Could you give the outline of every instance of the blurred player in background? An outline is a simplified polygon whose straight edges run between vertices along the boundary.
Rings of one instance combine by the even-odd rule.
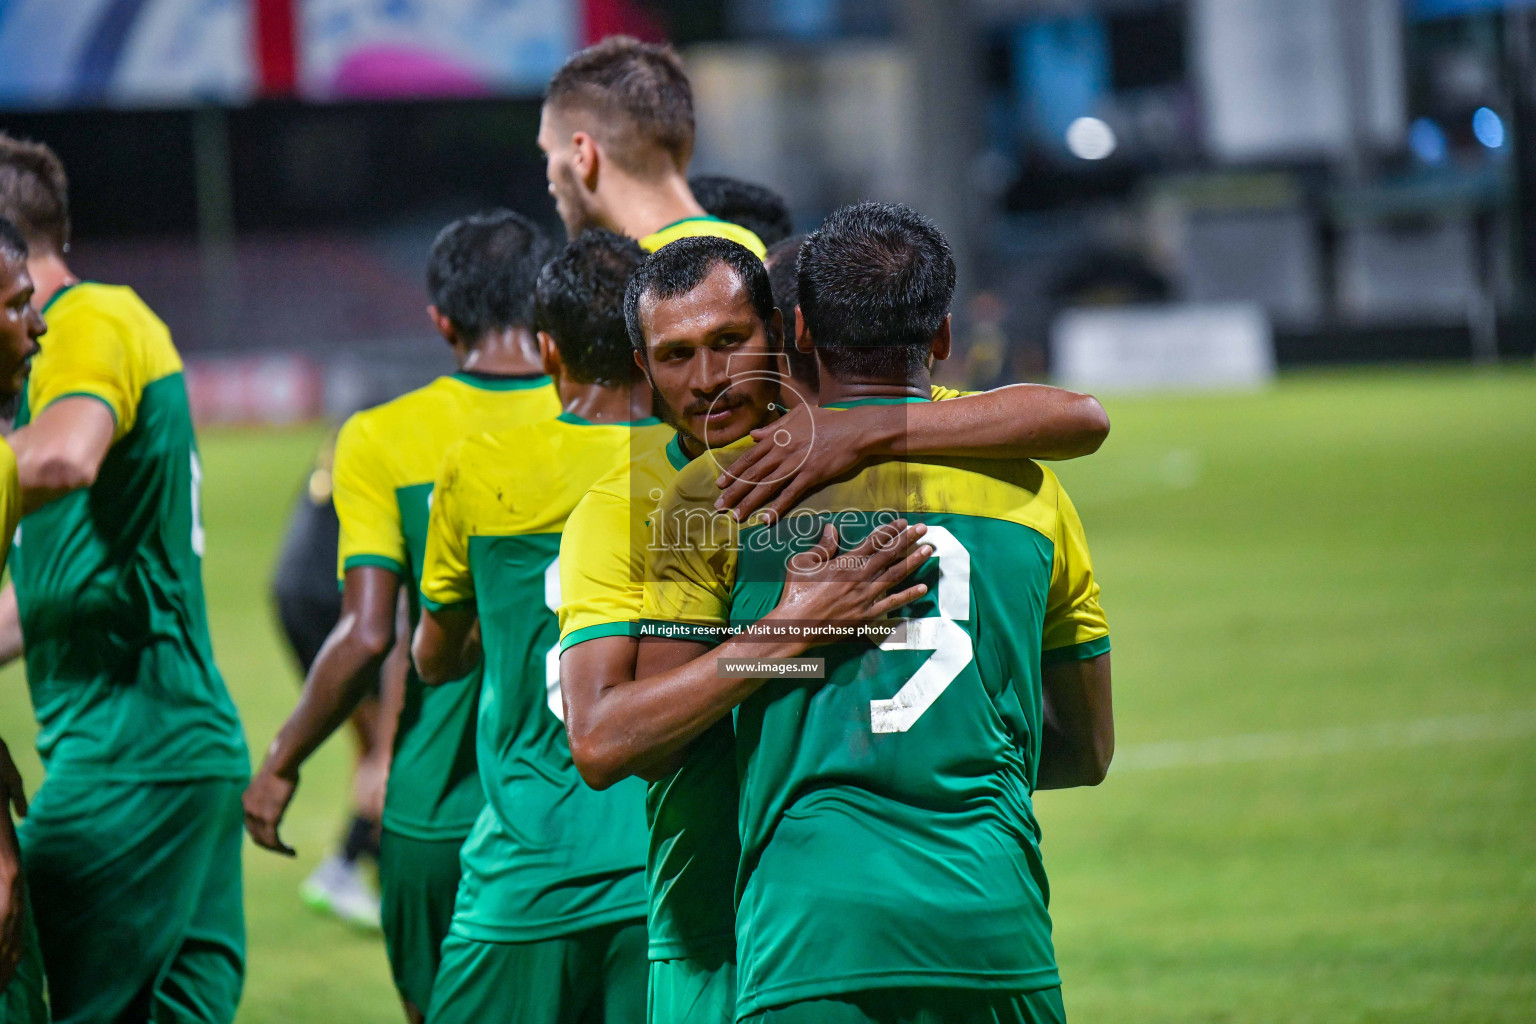
[[[402,587],[408,595],[414,625],[433,483],[447,449],[469,435],[548,419],[559,412],[558,397],[540,362],[533,326],[533,286],[549,248],[537,226],[509,210],[470,215],[444,228],[434,244],[427,273],[433,321],[453,352],[460,371],[347,421],[338,439],[334,472],[334,499],[340,523],[340,566],[343,582],[343,615],[312,666],[298,705],[278,734],[245,796],[246,825],[257,845],[292,856],[277,828],[297,786],[300,766],[372,690],[379,668],[396,641],[396,601]],[[427,689],[411,670],[400,715],[383,816],[380,864],[383,926],[392,972],[412,1020],[428,1005],[460,878],[459,852],[484,803],[475,761],[475,717],[480,695],[479,671],[451,684]]]
[[[334,507],[332,480],[335,444],[334,433],[324,442],[291,514],[272,583],[274,605],[286,640],[305,677],[340,617],[343,603],[335,581],[340,527]],[[305,904],[355,925],[379,928],[379,898],[364,869],[369,862],[376,864],[384,792],[399,701],[393,702],[393,714],[382,716],[380,695],[372,693],[362,700],[349,719],[358,759],[354,769],[353,810],[338,850],[322,862],[300,887]],[[381,688],[403,696],[408,640],[401,636],[380,673]],[[382,685],[384,676],[392,679],[389,688]]]
[[[750,229],[770,249],[793,234],[794,228],[786,201],[779,194],[765,186],[723,175],[693,175],[687,180],[693,195],[709,215]]]
[[[874,646],[864,642],[825,646],[826,685],[768,682],[748,697],[738,711],[742,854],[736,924],[740,964],[737,1015],[762,1024],[997,1021],[1027,1024],[1064,1021],[1031,798],[1033,790],[1101,782],[1113,747],[1107,628],[1077,514],[1052,474],[1027,459],[880,461],[817,492],[801,508],[830,516],[855,536],[898,514],[922,520],[935,556],[920,574],[929,596],[913,606],[905,630]],[[816,346],[824,419],[858,407],[927,404],[931,361],[947,357],[954,267],[946,241],[931,224],[904,208],[865,203],[836,213],[806,243],[800,260],[801,346]],[[694,464],[677,477],[656,516],[664,526],[646,593],[645,616],[698,629],[761,619],[778,598],[780,566],[805,545],[805,531],[756,525],[722,533],[710,517],[718,494],[716,465]],[[656,637],[641,644],[640,675],[692,665],[707,683],[707,644]],[[715,455],[725,469],[753,444],[745,441]],[[849,742],[861,714],[870,731],[864,741]]]
[[[52,329],[31,373],[12,441],[23,487],[52,503],[30,512],[11,560],[16,602],[0,604],[0,649],[12,657],[24,647],[45,777],[20,836],[47,974],[51,1010],[55,1021],[145,1020],[232,1021],[242,988],[245,956],[239,794],[250,768],[241,724],[212,657],[202,580],[201,467],[178,354],[164,325],[129,288],[79,281],[64,259],[70,232],[67,184],[59,159],[45,147],[0,136],[0,213],[17,221],[30,247],[29,271]]]
[[[435,488],[421,585],[423,612],[413,648],[419,673],[429,685],[461,677],[483,659],[485,692],[479,721],[479,763],[487,804],[462,854],[464,874],[428,1017],[435,1024],[517,1021],[521,1024],[554,1024],[586,1020],[636,1024],[644,1020],[647,982],[644,785],[637,780],[600,793],[586,786],[572,763],[563,723],[557,654],[558,558],[563,523],[592,483],[628,460],[634,450],[664,446],[669,430],[650,415],[650,396],[635,367],[623,319],[623,289],[645,255],[635,242],[603,230],[588,230],[555,255],[539,274],[537,322],[545,369],[557,383],[564,412],[546,422],[470,438],[449,451]]]
[[[631,775],[655,778],[659,767],[677,768],[650,789],[651,855],[651,1020],[656,1023],[733,1021],[735,1012],[733,887],[737,865],[734,748],[728,716],[733,693],[697,679],[662,676],[634,681],[651,514],[660,495],[681,469],[712,446],[730,443],[775,415],[779,397],[777,353],[781,321],[763,267],[750,253],[724,239],[696,238],[673,243],[650,258],[631,284],[629,327],[638,357],[676,434],[661,452],[642,453],[623,470],[596,484],[569,519],[560,547],[562,678],[573,755],[584,776],[595,786],[610,786]],[[799,492],[842,473],[842,459],[882,458],[899,446],[917,451],[948,451],[963,443],[966,453],[989,458],[1036,449],[1067,457],[1094,451],[1108,430],[1101,407],[1085,395],[1062,400],[1012,388],[991,394],[964,397],[921,409],[905,423],[876,408],[852,410],[840,430],[815,433],[797,464],[765,478],[746,497],[773,506],[780,492]],[[668,307],[668,325],[654,324],[655,304]],[[686,746],[687,756],[679,767],[673,759]],[[716,672],[712,658],[703,673]]]
[[[0,739],[0,1021],[4,1024],[39,1024],[47,1020],[42,954],[28,899],[20,847],[10,811],[23,818],[28,808],[23,783],[5,742]],[[0,217],[0,420],[8,424],[15,414],[31,368],[31,360],[39,350],[38,338],[47,330],[42,317],[32,302],[34,287],[27,269],[28,247],[18,228],[9,220]],[[23,497],[14,454],[7,442],[0,440],[0,563],[5,560],[22,513]]]
[[[549,188],[570,237],[575,238],[587,227],[598,226],[635,239],[649,252],[683,237],[714,234],[733,239],[762,258],[766,250],[762,241],[748,229],[710,215],[692,194],[686,174],[696,138],[691,86],[680,61],[671,48],[616,35],[573,55],[553,77],[546,93],[537,142],[545,154]]]

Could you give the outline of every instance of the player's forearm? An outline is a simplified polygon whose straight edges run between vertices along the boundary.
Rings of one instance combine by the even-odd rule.
[[[722,678],[717,667],[720,658],[785,658],[804,653],[805,643],[746,641],[734,638],[712,649],[694,642],[659,640],[642,643],[633,680],[614,679],[590,688],[591,700],[567,701],[567,726],[573,758],[587,783],[596,789],[605,789],[630,776],[653,778],[666,774],[677,756],[691,743],[759,689],[764,679]]]
[[[1098,785],[1106,777],[1113,755],[1115,741],[1112,709],[1109,654],[1104,654],[1092,659],[1047,667],[1042,675],[1043,724],[1040,760],[1037,772],[1036,789],[1059,789]]]
[[[13,584],[7,583],[0,593],[0,665],[8,664],[24,654],[24,640],[19,617],[19,607]]]
[[[298,703],[269,749],[262,769],[283,777],[292,777],[313,752],[346,721],[370,690],[380,668],[389,652],[394,635],[371,635],[356,628],[345,615],[316,659],[306,680]]]
[[[980,458],[1062,460],[1093,454],[1102,444],[1110,430],[1109,420],[1097,398],[1044,385],[1020,384],[942,402],[868,407],[884,411],[879,434],[868,453],[873,456],[949,455]]]
[[[418,675],[425,684],[434,686],[460,679],[469,674],[478,664],[481,656],[475,628],[476,616],[459,611],[445,609],[440,612],[425,610],[417,627],[411,649]]]

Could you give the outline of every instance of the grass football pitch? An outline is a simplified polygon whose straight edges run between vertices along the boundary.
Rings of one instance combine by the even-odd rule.
[[[1097,457],[1058,468],[1084,519],[1113,632],[1119,757],[1104,787],[1038,797],[1069,1018],[1078,1022],[1511,1022],[1536,1020],[1536,372],[1358,371],[1292,374],[1263,394],[1107,399],[1115,433]],[[311,762],[285,827],[297,861],[245,849],[250,966],[240,1021],[250,1024],[399,1020],[380,941],[305,910],[297,885],[334,842],[346,799],[347,740],[336,739]],[[294,702],[296,674],[275,633],[266,589],[284,518],[322,432],[204,432],[206,572],[216,650],[258,756]],[[31,786],[41,779],[20,669],[5,672],[0,724]]]

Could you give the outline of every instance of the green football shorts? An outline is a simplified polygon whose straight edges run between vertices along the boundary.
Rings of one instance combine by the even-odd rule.
[[[734,960],[671,959],[651,961],[648,1009],[649,1024],[734,1024],[736,1016],[736,965]]]
[[[627,922],[593,928],[553,939],[521,943],[486,942],[450,935],[442,946],[442,958],[427,1020],[432,1024],[487,1024],[516,1021],[520,1024],[643,1024],[645,1018],[647,937],[644,922]]]
[[[48,1014],[46,1006],[43,961],[29,897],[25,910],[22,958],[10,981],[0,996],[0,1024],[48,1024]]]
[[[795,1002],[749,1016],[744,1024],[1066,1024],[1060,986],[1024,993],[1003,993],[942,988],[908,988],[873,990],[836,997]]]
[[[423,1012],[430,1004],[444,940],[448,934],[460,878],[460,852],[464,839],[429,840],[415,839],[383,828],[380,841],[379,870],[382,927],[393,980],[403,999]]]
[[[19,829],[23,858],[46,973],[52,1019],[58,1023],[145,1020],[180,1024],[230,1024],[238,1005],[244,977],[245,947],[241,865],[243,836],[242,781],[230,779],[156,783],[78,780],[47,778]]]

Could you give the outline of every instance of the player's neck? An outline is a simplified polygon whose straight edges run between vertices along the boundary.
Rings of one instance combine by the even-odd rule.
[[[651,416],[651,395],[648,389],[625,386],[616,387],[594,384],[579,384],[561,378],[559,388],[563,412],[594,424],[635,422]]]
[[[708,215],[692,195],[685,177],[674,173],[658,181],[641,181],[626,177],[615,183],[608,205],[616,231],[634,239],[641,239],[679,221]]]
[[[33,305],[40,310],[61,290],[71,285],[79,283],[79,279],[72,273],[60,255],[53,253],[30,257],[26,264],[34,285]]]
[[[821,371],[818,399],[819,406],[827,406],[864,399],[909,398],[930,398],[932,392],[930,375],[927,370],[901,381],[852,378],[840,379],[828,373],[824,364]]]
[[[508,376],[541,374],[543,370],[535,335],[523,327],[489,332],[473,347],[464,352],[460,359],[460,369],[467,372]]]

